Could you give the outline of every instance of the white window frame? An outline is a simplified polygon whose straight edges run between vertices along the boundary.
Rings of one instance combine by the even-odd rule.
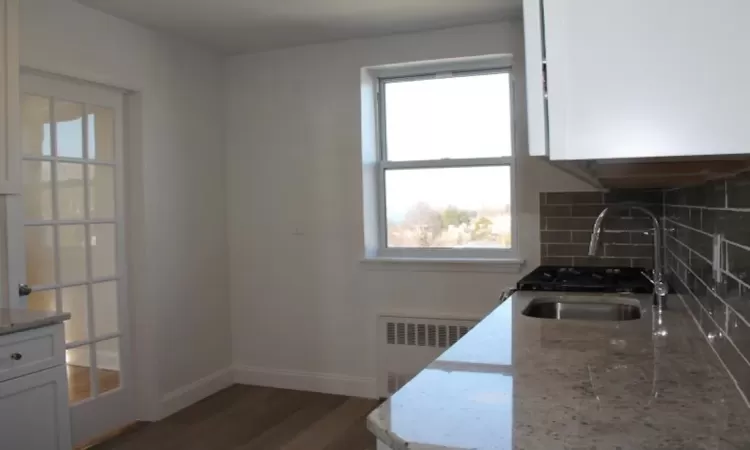
[[[376,68],[370,71],[375,90],[376,148],[377,153],[375,162],[377,199],[377,233],[378,237],[376,259],[397,259],[423,261],[435,260],[456,261],[519,261],[519,244],[517,202],[517,168],[516,157],[517,143],[515,93],[512,59],[506,55],[447,62],[428,62],[421,64],[410,64],[403,66]],[[486,158],[447,159],[410,161],[387,161],[387,124],[385,118],[385,106],[384,85],[390,82],[425,79],[434,79],[478,75],[491,73],[505,73],[509,75],[511,131],[511,156]],[[479,248],[459,249],[445,248],[400,248],[387,246],[387,229],[385,183],[385,174],[387,170],[431,168],[482,167],[485,166],[506,166],[510,167],[511,235],[511,249]]]

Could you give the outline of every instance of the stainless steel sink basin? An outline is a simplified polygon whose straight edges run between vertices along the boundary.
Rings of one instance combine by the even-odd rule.
[[[641,318],[641,312],[640,305],[637,300],[624,298],[612,299],[600,299],[596,297],[550,297],[533,299],[522,312],[524,316],[546,319],[565,320],[563,319],[580,320],[619,321],[636,320]]]

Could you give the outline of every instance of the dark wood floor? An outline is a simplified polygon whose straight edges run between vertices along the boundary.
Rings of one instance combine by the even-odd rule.
[[[121,435],[92,447],[91,450],[155,450],[210,450],[372,450],[376,448],[375,439],[366,428],[365,416],[378,405],[378,401],[333,395],[251,386],[234,385],[161,421],[134,427]]]

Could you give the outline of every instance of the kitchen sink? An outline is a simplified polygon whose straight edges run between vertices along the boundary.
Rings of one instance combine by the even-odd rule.
[[[523,315],[536,318],[562,320],[568,319],[573,320],[618,321],[636,320],[641,318],[641,311],[639,302],[635,299],[621,298],[614,299],[610,298],[586,297],[550,297],[533,299],[522,312]]]

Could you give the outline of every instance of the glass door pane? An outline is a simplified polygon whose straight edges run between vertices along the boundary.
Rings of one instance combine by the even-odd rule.
[[[41,96],[24,95],[22,99],[23,113],[23,194],[27,272],[27,280],[34,290],[27,303],[30,309],[63,311],[71,314],[71,319],[65,322],[66,355],[69,380],[69,396],[72,404],[121,387],[120,353],[118,245],[117,233],[115,109]]]

